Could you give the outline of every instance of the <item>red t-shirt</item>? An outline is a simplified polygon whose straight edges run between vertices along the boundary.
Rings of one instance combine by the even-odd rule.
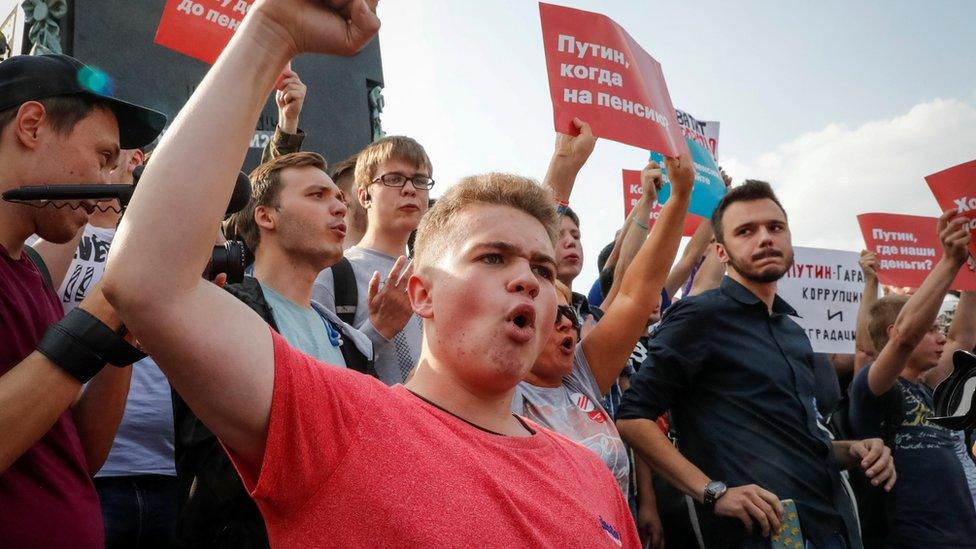
[[[346,369],[323,364],[289,347],[282,337],[273,332],[275,355],[275,382],[265,455],[257,480],[244,471],[243,480],[263,513],[272,545],[279,547],[640,547],[637,532],[626,503],[613,476],[599,458],[581,445],[531,423],[537,434],[527,437],[502,436],[483,431],[428,403],[398,385],[391,388],[370,377]]]
[[[0,474],[0,546],[23,548],[104,548],[104,533],[98,500],[70,412],[66,410],[47,433],[6,470]],[[59,300],[40,275],[36,267],[24,253],[19,260],[12,260],[0,245],[0,375],[4,374],[31,353],[49,325],[60,320],[63,314]]]

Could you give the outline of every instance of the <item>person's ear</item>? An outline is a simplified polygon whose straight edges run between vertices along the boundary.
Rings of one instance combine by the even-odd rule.
[[[367,188],[362,186],[357,186],[357,196],[360,203],[362,207],[368,209],[371,199],[370,195]]]
[[[144,164],[145,157],[145,153],[140,149],[134,149],[129,159],[127,170],[130,175],[136,167]]]
[[[429,278],[415,272],[408,281],[407,292],[411,302],[412,308],[415,314],[422,318],[433,318],[433,306],[432,289]]]
[[[727,265],[729,262],[729,256],[727,251],[724,245],[720,243],[716,243],[716,256],[721,263]]]
[[[276,226],[276,218],[273,214],[274,208],[267,206],[257,206],[254,211],[254,220],[258,227],[270,231],[274,230]]]
[[[46,111],[43,105],[36,101],[29,101],[24,103],[19,107],[13,123],[14,132],[18,142],[25,147],[29,149],[35,149],[40,146],[39,132],[43,135],[44,130],[48,128],[46,122]]]

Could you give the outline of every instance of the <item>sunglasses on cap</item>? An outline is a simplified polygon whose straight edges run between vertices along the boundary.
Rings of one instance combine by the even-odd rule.
[[[582,322],[577,311],[572,306],[566,305],[557,305],[557,312],[555,322],[557,325],[563,317],[569,320],[575,330],[579,332],[582,326]]]

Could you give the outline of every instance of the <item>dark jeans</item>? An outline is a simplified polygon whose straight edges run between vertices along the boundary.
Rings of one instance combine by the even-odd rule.
[[[152,475],[139,475],[122,477],[101,477],[94,480],[99,495],[105,530],[106,549],[131,548],[138,549],[171,547],[177,515],[177,480],[176,476]]]

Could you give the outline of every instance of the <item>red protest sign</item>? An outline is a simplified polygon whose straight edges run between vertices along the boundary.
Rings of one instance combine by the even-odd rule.
[[[622,170],[623,178],[624,202],[624,215],[628,217],[642,195],[640,179],[640,170]],[[704,218],[700,216],[688,213],[685,218],[685,223],[683,231],[683,236],[692,236],[700,225]],[[650,213],[650,218],[647,223],[650,228],[659,217],[663,206],[660,203],[656,202]]]
[[[568,134],[577,134],[571,120],[577,117],[590,124],[595,135],[671,156],[687,152],[687,147],[670,98],[660,64],[638,45],[626,31],[606,16],[590,12],[540,3],[542,30],[556,131]]]
[[[970,231],[976,230],[976,160],[974,160],[924,177],[943,211],[953,208],[957,209],[960,214],[970,219]],[[970,243],[969,251],[972,256],[976,257],[976,241]]]
[[[868,250],[876,254],[879,261],[878,277],[881,283],[893,286],[918,288],[936,263],[941,259],[943,252],[937,231],[938,219],[930,217],[880,213],[859,214],[857,218]],[[976,274],[964,265],[950,287],[956,290],[976,290]]]
[[[155,43],[212,65],[233,35],[250,6],[253,0],[167,0],[155,38]]]

